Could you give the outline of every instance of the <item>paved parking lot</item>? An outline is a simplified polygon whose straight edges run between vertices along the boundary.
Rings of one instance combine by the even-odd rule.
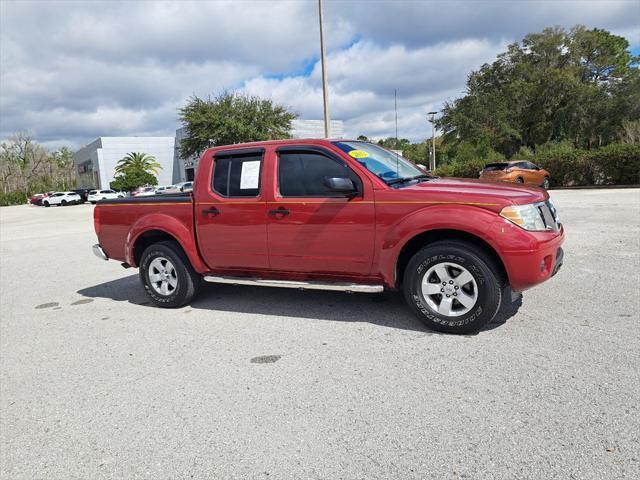
[[[6,479],[137,478],[439,478],[640,478],[640,189],[551,192],[567,229],[565,266],[553,280],[527,293],[502,320],[474,336],[449,336],[426,331],[397,295],[358,295],[209,285],[191,306],[173,311],[151,308],[138,282],[136,271],[96,259],[89,250],[94,241],[91,205],[47,209],[27,206],[1,208],[0,436],[1,476]]]

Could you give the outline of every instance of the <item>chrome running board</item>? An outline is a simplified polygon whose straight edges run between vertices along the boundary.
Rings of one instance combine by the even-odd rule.
[[[304,290],[317,290],[338,291],[360,293],[379,293],[384,291],[383,285],[373,285],[349,283],[339,283],[304,281],[273,280],[243,277],[204,276],[205,281],[213,283],[219,283],[237,285],[264,286],[271,287],[290,288]]]

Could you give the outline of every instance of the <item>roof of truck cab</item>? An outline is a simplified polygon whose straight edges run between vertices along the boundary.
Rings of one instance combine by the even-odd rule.
[[[324,144],[336,142],[344,142],[359,141],[357,140],[346,139],[340,138],[306,138],[302,139],[289,139],[273,140],[250,142],[226,145],[221,145],[209,148],[205,151],[212,151],[236,149],[253,148],[268,145],[303,145]]]

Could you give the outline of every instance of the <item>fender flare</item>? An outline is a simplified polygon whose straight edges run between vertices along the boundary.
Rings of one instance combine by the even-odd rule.
[[[147,232],[154,230],[163,232],[175,239],[184,251],[196,272],[202,273],[208,270],[207,266],[201,260],[194,236],[193,229],[173,216],[161,213],[153,213],[139,218],[130,228],[126,238],[125,247],[125,257],[128,263],[132,266],[137,266],[135,262],[135,245],[140,236]]]
[[[489,245],[504,264],[499,246],[489,233],[490,228],[497,218],[497,213],[472,205],[450,204],[440,204],[423,207],[402,218],[399,222],[388,229],[381,243],[379,263],[379,268],[385,283],[390,286],[395,286],[396,267],[400,254],[409,241],[418,235],[437,230],[452,230],[475,236],[479,238]]]

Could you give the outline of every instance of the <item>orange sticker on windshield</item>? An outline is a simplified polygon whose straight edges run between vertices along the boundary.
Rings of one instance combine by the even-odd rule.
[[[353,150],[349,152],[349,155],[354,158],[365,158],[369,157],[369,153],[365,151],[359,150]]]

